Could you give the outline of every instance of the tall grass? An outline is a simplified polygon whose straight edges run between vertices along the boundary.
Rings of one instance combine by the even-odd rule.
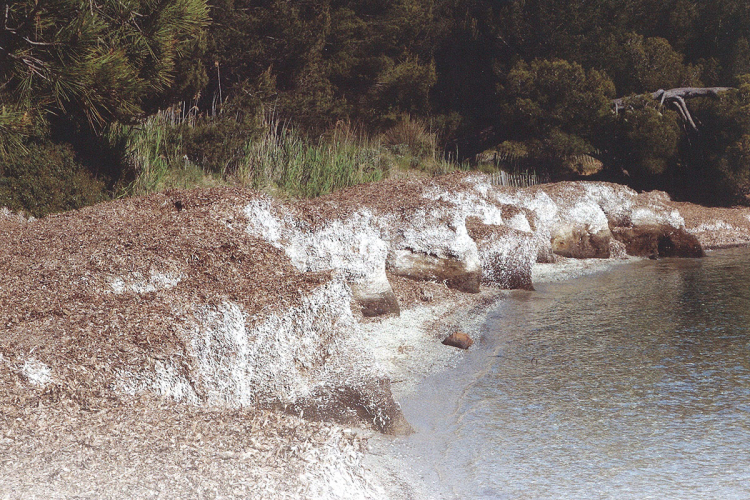
[[[154,115],[138,126],[113,129],[110,133],[125,144],[125,159],[131,171],[131,181],[122,191],[122,195],[140,195],[172,188],[189,188],[223,183],[247,186],[288,197],[317,197],[353,185],[381,180],[391,175],[402,175],[405,170],[424,175],[436,175],[468,167],[446,159],[437,153],[437,139],[419,123],[410,120],[375,138],[347,123],[340,123],[326,134],[316,139],[309,138],[273,113],[260,114],[252,125],[240,126],[238,147],[238,123],[232,122],[230,127],[218,127],[216,120],[229,120],[233,118],[195,119],[194,115],[170,111]],[[215,130],[232,130],[232,139],[223,154],[216,153],[216,147],[223,148],[222,136]],[[221,158],[219,164],[210,164],[214,158]],[[211,154],[195,153],[209,150]]]
[[[173,122],[173,117],[166,113],[160,113],[150,117],[139,125],[135,126],[117,125],[108,131],[111,141],[117,141],[124,144],[123,159],[127,169],[128,182],[120,188],[118,196],[136,196],[176,188],[205,187],[221,183],[220,179],[189,161],[184,152],[182,137],[178,123]]]
[[[245,157],[237,174],[237,179],[240,183],[262,189],[278,189],[292,196],[313,197],[329,193],[337,189],[362,183],[380,180],[386,176],[389,166],[383,159],[379,146],[372,143],[364,136],[336,129],[330,138],[321,137],[316,142],[305,138],[287,122],[268,114],[264,119],[261,136],[248,142],[245,151]]]
[[[430,129],[424,121],[415,119],[408,115],[404,115],[397,123],[381,135],[381,141],[395,159],[396,163],[402,171],[416,171],[431,175],[440,175],[459,170],[468,170],[470,167],[468,163],[459,163],[450,157],[446,157],[439,148],[437,134]]]

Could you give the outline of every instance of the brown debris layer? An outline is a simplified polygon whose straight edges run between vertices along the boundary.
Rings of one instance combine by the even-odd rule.
[[[135,397],[116,393],[111,384],[114,370],[141,371],[161,360],[172,360],[185,372],[191,369],[185,358],[186,332],[196,316],[195,307],[233,302],[241,305],[251,324],[271,312],[290,309],[317,288],[332,281],[331,271],[300,273],[284,253],[266,241],[248,235],[241,208],[261,195],[243,189],[174,191],[136,199],[121,200],[31,222],[0,210],[0,381],[0,496],[25,497],[138,498],[154,494],[181,498],[216,495],[263,498],[262,491],[273,491],[276,498],[310,496],[300,489],[299,473],[309,470],[309,450],[321,449],[338,430],[329,424],[308,421],[258,408],[235,410],[180,405],[147,395]],[[396,180],[358,186],[318,199],[290,203],[287,208],[314,227],[368,208],[376,214],[400,215],[405,219],[426,207],[449,207],[448,201],[425,201],[424,194],[435,187],[454,193],[466,189],[466,173],[425,180]],[[708,209],[693,205],[669,202],[685,218],[686,228],[706,249],[750,243],[750,209]],[[387,273],[395,296],[403,309],[419,304],[449,303],[479,312],[499,298],[496,289],[471,297],[436,282],[419,282]],[[19,366],[30,356],[53,367],[54,381],[41,389],[19,374]],[[354,400],[356,404],[334,409],[349,419],[351,411],[366,413],[383,401],[361,400],[362,394],[337,386],[344,395],[339,402]],[[331,418],[322,406],[301,401],[298,410],[314,420]],[[507,234],[509,230],[468,223],[475,239]],[[447,313],[431,325],[436,335],[458,330]],[[531,211],[506,205],[502,207],[504,219],[523,212],[534,230],[535,221]],[[389,380],[378,380],[387,396]],[[719,220],[730,229],[712,230]]]
[[[467,173],[455,173],[437,177],[422,179],[388,179],[375,183],[363,184],[340,190],[323,197],[295,202],[290,208],[313,229],[333,219],[345,220],[362,208],[366,208],[377,214],[392,214],[404,217],[418,210],[427,208],[452,207],[448,202],[440,200],[426,200],[423,195],[432,188],[437,187],[448,193],[459,192],[466,189]]]
[[[297,304],[303,295],[331,279],[329,273],[299,273],[282,251],[259,239],[247,235],[243,221],[235,220],[236,209],[258,195],[237,188],[172,192],[112,202],[38,220],[30,224],[4,224],[0,252],[0,319],[4,333],[0,353],[34,352],[36,358],[48,364],[54,358],[65,360],[65,379],[77,379],[76,372],[99,373],[104,369],[136,367],[181,354],[184,342],[174,318],[190,322],[195,304],[217,305],[227,300],[241,304],[249,315],[264,310],[277,310]],[[135,293],[127,286],[145,285],[153,274],[180,277],[174,288]],[[114,294],[113,282],[122,278],[126,290]],[[89,381],[99,387],[107,386],[104,380]]]
[[[750,245],[750,208],[746,207],[724,208],[709,208],[685,202],[672,202],[671,205],[678,209],[685,221],[686,229],[696,236],[705,250]],[[708,228],[720,226],[715,230],[702,231],[701,228]],[[720,227],[725,225],[726,229]]]
[[[7,393],[0,394],[0,491],[1,498],[80,498],[92,500],[138,498],[311,498],[314,479],[326,480],[318,462],[320,452],[332,446],[337,450],[362,452],[364,440],[323,423],[305,422],[296,417],[265,411],[206,409],[145,397],[109,401],[100,399],[76,400],[61,394],[26,390],[8,405]],[[303,474],[309,475],[307,482],[300,480]]]

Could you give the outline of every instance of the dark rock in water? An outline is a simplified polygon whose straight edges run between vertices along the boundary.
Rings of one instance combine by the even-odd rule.
[[[455,332],[447,337],[441,342],[446,345],[463,349],[467,349],[473,344],[473,340],[466,334],[461,332]]]
[[[611,229],[613,235],[616,239],[624,244],[629,255],[647,257],[678,257],[699,258],[705,255],[702,247],[696,237],[681,228],[677,228],[667,225],[647,225],[632,227],[616,227]]]

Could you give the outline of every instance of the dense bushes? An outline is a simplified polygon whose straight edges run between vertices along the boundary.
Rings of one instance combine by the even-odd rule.
[[[132,121],[162,106],[171,99],[193,95],[206,83],[200,57],[201,34],[208,21],[206,0],[177,0],[166,2],[134,0],[83,2],[76,0],[22,0],[14,2],[3,2],[3,25],[0,31],[0,105],[23,113],[22,118],[44,121],[48,114],[65,115],[74,120],[99,129],[113,120]]]
[[[603,162],[602,178],[624,180],[637,187],[662,187],[682,197],[730,204],[750,186],[744,76],[750,69],[750,4],[739,0],[601,0],[593,3],[570,0],[491,1],[487,0],[231,0],[125,1],[27,0],[6,3],[0,25],[0,160],[32,144],[69,142],[79,161],[105,182],[109,194],[138,193],[195,183],[238,182],[284,190],[292,195],[312,195],[409,167],[431,172],[446,170],[445,151],[461,161],[488,150],[523,150],[524,161],[554,178],[575,175],[582,156]],[[670,106],[652,103],[613,114],[611,98],[640,95],[682,85],[739,87],[719,100],[694,99],[689,104],[699,122],[696,132]],[[333,138],[337,123],[355,123],[369,140],[342,143]],[[410,121],[430,130],[421,138],[394,142],[392,136],[415,131]],[[275,109],[279,131],[256,121],[262,109]],[[181,102],[180,120],[164,115]],[[95,158],[84,150],[92,146],[107,153]]]
[[[528,64],[520,62],[513,67],[500,87],[504,102],[500,109],[500,116],[506,127],[505,136],[511,140],[524,142],[529,153],[541,160],[540,165],[549,173],[563,174],[568,168],[570,159],[579,155],[592,153],[596,148],[595,142],[600,139],[602,130],[606,129],[611,121],[611,101],[615,92],[613,83],[603,74],[595,70],[586,71],[581,65],[561,60],[535,60]]]
[[[32,142],[26,146],[24,150],[17,150],[13,155],[7,155],[0,165],[0,206],[5,206],[15,211],[26,211],[37,218],[52,213],[80,208],[106,199],[104,183],[93,177],[91,173],[75,161],[73,150],[68,145],[59,145],[48,142]]]

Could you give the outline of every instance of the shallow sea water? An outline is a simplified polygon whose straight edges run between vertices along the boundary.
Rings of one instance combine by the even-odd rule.
[[[641,261],[572,280],[538,285],[535,292],[514,292],[489,316],[481,340],[457,367],[429,377],[401,405],[417,433],[393,442],[391,452],[401,457],[427,483],[434,498],[485,499],[666,499],[750,499],[750,248],[712,252],[704,259]]]

